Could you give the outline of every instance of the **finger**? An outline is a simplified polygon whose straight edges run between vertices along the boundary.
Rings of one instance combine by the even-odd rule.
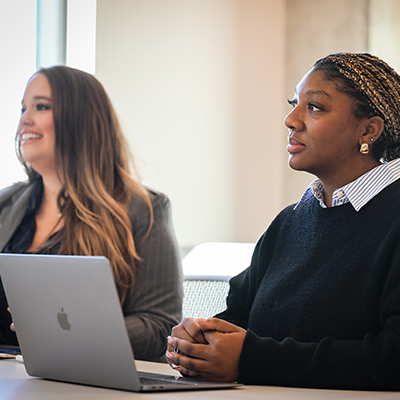
[[[216,365],[211,361],[205,360],[196,359],[191,357],[187,357],[180,354],[174,353],[168,354],[168,351],[167,356],[174,365],[174,369],[182,374],[187,376],[205,379],[205,380],[216,381],[232,382],[237,380],[237,372],[236,374],[229,371],[224,371],[223,367]]]
[[[167,350],[171,352],[175,351],[174,350],[173,339],[171,336],[168,336],[167,339]]]
[[[165,357],[167,362],[170,366],[172,368],[177,371],[178,365],[174,363],[174,360],[169,357],[168,358],[168,354],[171,352],[166,351]]]
[[[221,338],[221,335],[225,335],[226,333],[221,332],[213,330],[206,330],[204,334],[208,343],[214,345],[219,338]]]
[[[173,353],[167,351],[166,356],[173,364],[177,366],[175,369],[180,372],[192,376],[199,376],[199,374],[209,371],[207,366],[208,362],[207,361],[191,357],[181,354],[173,352]]]
[[[196,322],[203,331],[213,330],[225,333],[228,333],[240,331],[242,328],[239,327],[233,324],[223,320],[216,318],[212,318],[208,319],[200,319],[196,320]]]
[[[175,344],[176,339],[170,336],[168,336],[167,341],[168,343],[167,350],[171,352],[182,353],[184,353],[176,347]]]
[[[173,351],[172,353],[180,355],[189,357],[190,359],[194,358],[202,360],[208,360],[209,358],[210,346],[207,344],[193,343],[182,339],[172,338]],[[181,358],[175,356],[175,360],[180,360]]]
[[[237,380],[239,359],[241,351],[241,344],[243,343],[245,331],[241,332],[227,334],[215,331],[210,331],[209,334],[212,338],[209,344],[205,345],[201,344],[194,344],[190,342],[173,338],[174,352],[167,352],[166,355],[170,362],[177,366],[176,370],[184,374],[191,376],[196,376],[200,374],[202,378],[221,381],[233,381]]]
[[[199,372],[192,370],[186,368],[182,366],[179,366],[175,369],[182,374],[182,375],[187,376],[194,378],[200,378],[209,381],[221,381],[221,379],[218,379],[218,377],[211,373],[205,372]]]
[[[206,343],[202,330],[197,322],[192,318],[187,318],[183,320],[183,327],[185,330],[188,336],[198,343]]]
[[[190,335],[196,342],[197,343],[207,343],[207,342],[204,337],[203,332],[198,323],[197,323],[194,319],[192,323],[185,326],[185,328],[189,336]]]
[[[190,375],[186,372],[182,371],[183,368],[177,363],[179,362],[175,360],[174,357],[173,353],[172,353],[167,350],[165,353],[165,358],[170,367],[176,371],[180,372],[183,374]],[[193,371],[191,375],[192,376],[198,376],[196,375],[198,374]]]
[[[177,366],[177,367],[175,370],[181,373],[182,375],[187,376],[194,378],[202,378],[202,375],[199,373],[195,371],[189,370],[181,366]]]
[[[181,338],[189,341],[196,342],[198,338],[200,341],[204,341],[201,330],[196,322],[195,323],[193,318],[184,318],[180,323],[180,324],[172,328],[171,336]]]

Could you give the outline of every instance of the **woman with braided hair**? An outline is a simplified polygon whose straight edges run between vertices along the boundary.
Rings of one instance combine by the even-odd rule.
[[[168,341],[167,359],[171,366],[186,375],[253,384],[339,389],[374,390],[400,390],[400,94],[400,76],[381,59],[369,54],[340,53],[328,56],[316,62],[299,83],[290,104],[292,108],[284,122],[289,131],[287,149],[291,168],[308,172],[317,176],[297,203],[286,208],[279,214],[258,242],[249,267],[231,280],[226,310],[212,319],[185,319],[173,329]]]

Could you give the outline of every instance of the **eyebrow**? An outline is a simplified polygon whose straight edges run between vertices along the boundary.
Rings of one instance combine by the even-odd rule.
[[[322,90],[308,90],[306,93],[306,95],[310,96],[311,95],[323,95],[329,98],[331,98],[331,95],[328,93]],[[297,87],[295,90],[296,95],[297,93],[298,95],[297,91]]]
[[[42,100],[42,99],[46,100],[51,101],[51,98],[50,98],[46,96],[34,96],[34,99],[38,100]]]
[[[33,99],[36,100],[45,100],[50,102],[52,101],[51,98],[50,98],[46,96],[34,96]],[[23,99],[21,102],[22,105],[23,101]]]
[[[322,90],[309,90],[308,92],[307,90],[307,95],[313,95],[315,94],[320,95],[324,95],[328,97],[329,98],[331,97],[330,94]]]

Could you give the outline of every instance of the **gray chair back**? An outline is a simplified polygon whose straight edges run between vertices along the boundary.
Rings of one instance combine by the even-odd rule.
[[[184,317],[191,317],[195,318],[200,317],[209,318],[222,311],[226,308],[226,299],[229,289],[229,279],[233,276],[239,273],[250,265],[251,258],[255,245],[252,243],[217,243],[213,242],[201,244],[193,248],[182,260],[184,276],[184,295],[182,312]]]

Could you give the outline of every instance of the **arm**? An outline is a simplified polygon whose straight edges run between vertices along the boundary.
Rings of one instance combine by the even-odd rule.
[[[396,391],[400,390],[399,375],[399,335],[389,327],[377,335],[367,334],[362,341],[350,340],[336,340],[327,337],[316,343],[301,343],[289,338],[279,342],[271,338],[264,338],[222,320],[210,319],[197,322],[203,330],[208,344],[201,344],[173,337],[168,342],[176,351],[167,352],[167,357],[176,365],[175,369],[184,374],[190,376],[219,381],[238,381],[245,384],[323,388],[336,389],[391,390]],[[398,325],[399,321],[393,324]]]
[[[167,198],[160,194],[151,193],[154,216],[154,223],[148,237],[142,245],[140,244],[148,228],[148,209],[143,205],[134,209],[132,220],[135,242],[138,247],[138,253],[142,260],[137,267],[136,282],[132,293],[127,299],[123,308],[127,329],[129,334],[135,358],[147,360],[157,360],[164,357],[166,346],[166,338],[169,334],[172,327],[178,323],[181,318],[181,307],[183,295],[181,262],[179,251],[172,226],[170,204]]]
[[[301,343],[289,338],[279,342],[271,338],[265,338],[257,336],[252,331],[247,331],[239,366],[239,381],[246,384],[276,385],[319,388],[359,390],[400,390],[399,372],[399,350],[400,342],[398,333],[390,329],[386,329],[377,335],[373,334],[366,334],[363,340],[337,340],[327,337],[316,343]]]
[[[215,318],[223,319],[242,328],[247,329],[249,316],[251,311],[254,299],[261,282],[263,278],[268,264],[264,259],[269,260],[273,253],[273,239],[270,232],[271,228],[261,236],[255,248],[252,258],[250,266],[236,276],[232,277],[229,282],[230,286],[229,292],[227,298],[227,309],[216,315]]]
[[[400,294],[398,289],[397,294],[386,307],[387,317],[382,331],[377,334],[367,333],[362,340],[336,340],[327,336],[318,342],[302,343],[288,337],[278,342],[270,337],[261,337],[249,330],[245,330],[235,325],[217,319],[203,320],[197,319],[196,323],[204,332],[204,336],[208,344],[201,344],[181,338],[184,335],[174,336],[168,340],[170,348],[167,354],[170,364],[174,363],[175,369],[186,375],[212,380],[225,381],[238,381],[245,384],[287,386],[338,389],[373,390],[400,390],[400,364],[399,360],[400,348]]]
[[[295,310],[293,322],[307,321],[301,326],[305,335],[314,335],[314,339],[295,340],[287,332],[290,328],[292,332],[300,331],[298,327],[286,322],[287,316],[272,311],[273,318],[265,317],[263,321],[266,331],[274,331],[276,325],[282,325],[281,336],[257,334],[248,327],[249,306],[254,302],[254,291],[261,290],[259,270],[273,278],[265,266],[273,247],[266,234],[261,240],[265,244],[257,246],[250,268],[231,280],[231,288],[228,300],[228,308],[219,317],[240,325],[246,330],[243,342],[239,327],[230,327],[230,334],[236,334],[237,340],[228,346],[236,349],[242,346],[238,364],[232,363],[224,375],[218,375],[219,380],[234,379],[236,368],[238,381],[247,384],[275,385],[320,388],[368,390],[400,390],[400,285],[400,248],[396,232],[390,246],[387,242],[381,255],[375,247],[373,251],[380,265],[373,263],[371,279],[365,277],[368,290],[360,292],[360,302],[363,317],[354,314],[356,309],[352,303],[344,303],[340,306],[328,295],[326,304],[336,310],[335,317],[325,307],[321,308],[312,291],[307,292],[301,291],[303,299],[311,296],[314,307],[309,311],[297,306],[296,301],[292,305]],[[213,357],[223,348],[230,339],[227,333],[208,345],[195,344],[174,336],[169,345],[198,360],[188,358],[183,354],[170,354],[171,361],[184,373],[193,376],[202,376],[212,380],[218,360]],[[290,300],[292,293],[285,291],[287,280],[280,280],[284,283],[278,293]],[[350,278],[354,271],[348,265],[342,264],[344,277]],[[353,331],[356,317],[361,334],[354,337],[346,332]],[[331,280],[321,282],[320,286],[331,293]],[[367,267],[364,262],[360,269],[360,280],[367,274]],[[327,323],[321,323],[320,317],[315,317],[318,310]],[[196,319],[201,329],[211,329]],[[215,325],[215,330],[229,330],[221,325]],[[266,289],[271,284],[267,279],[262,289]],[[272,310],[258,311],[259,316]],[[205,338],[210,341],[209,333],[204,333]],[[322,268],[317,262],[316,271]],[[270,308],[276,308],[273,301]],[[347,311],[341,308],[347,304]],[[326,333],[315,335],[316,331]],[[361,285],[357,277],[356,284]],[[212,334],[217,339],[217,332]]]
[[[288,335],[276,338],[272,335],[259,335],[248,329],[244,343],[239,365],[239,381],[248,384],[257,384],[340,389],[371,390],[400,390],[400,309],[400,249],[397,230],[396,229],[391,238],[387,240],[382,253],[377,257],[379,263],[370,268],[373,273],[367,286],[368,290],[362,296],[360,303],[364,303],[365,320],[377,321],[374,327],[371,322],[365,322],[363,333],[354,337],[342,332],[351,331],[359,316],[355,314],[353,304],[347,303],[348,310],[341,310],[334,302],[333,307],[337,312],[332,320],[331,334],[322,335],[314,340],[295,340]],[[327,327],[315,316],[318,306],[311,313],[301,309],[297,311],[313,330]],[[366,276],[368,269],[364,263],[360,277]],[[321,283],[328,291],[331,282]],[[346,271],[350,270],[350,265],[343,265]],[[374,248],[373,252],[378,255],[378,250]],[[269,324],[274,325],[274,320],[270,320]],[[235,291],[240,294],[240,287]],[[310,296],[310,292],[303,294]]]

